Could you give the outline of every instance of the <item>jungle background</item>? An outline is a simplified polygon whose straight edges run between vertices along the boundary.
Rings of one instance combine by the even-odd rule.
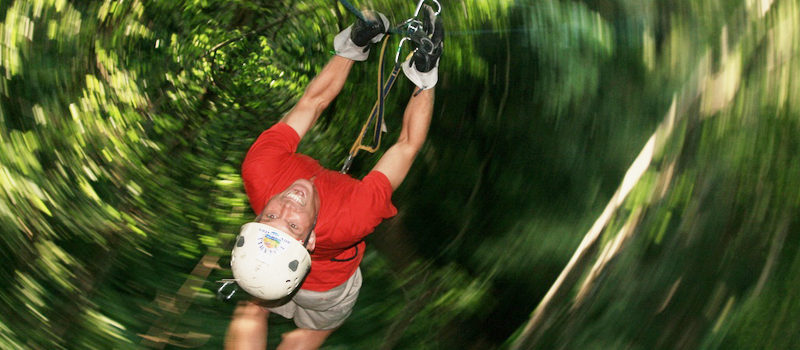
[[[800,205],[800,0],[441,0],[446,36],[431,132],[405,183],[393,194],[400,215],[382,224],[367,240],[368,251],[362,266],[366,281],[352,317],[324,344],[324,349],[785,349],[800,348],[800,222],[796,214]],[[0,318],[0,349],[56,349],[221,348],[235,301],[222,302],[214,296],[220,279],[230,278],[230,248],[241,224],[253,218],[238,172],[245,152],[258,135],[291,108],[307,84],[331,56],[333,36],[356,19],[343,5],[333,0],[68,1],[64,0],[1,0],[0,5]],[[330,106],[300,148],[326,166],[338,170],[375,100],[380,51],[375,47],[368,62],[356,64],[340,98]],[[387,145],[393,141],[412,86],[402,75],[387,99]],[[416,1],[352,0],[356,8],[380,10],[396,25],[413,14]],[[270,326],[269,345],[272,349],[292,323],[274,316]],[[362,177],[380,156],[360,153],[350,173]],[[399,38],[392,35],[385,58],[391,63]]]

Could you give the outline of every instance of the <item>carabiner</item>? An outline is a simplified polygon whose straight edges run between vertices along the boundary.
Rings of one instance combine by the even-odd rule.
[[[411,18],[404,22],[404,24],[408,24],[408,33],[413,34],[421,28],[422,22],[417,18],[422,7],[426,0],[420,0],[417,5],[414,14]],[[438,16],[441,12],[441,4],[436,0],[429,0],[436,4],[437,8],[433,16]]]
[[[415,42],[419,45],[425,46],[424,50],[427,51],[433,50],[427,48],[428,46],[432,47],[432,44],[428,38],[418,35],[417,31],[421,29],[423,23],[418,17],[422,7],[425,3],[426,0],[420,0],[418,2],[413,16],[400,24],[397,28],[407,28],[404,32],[404,36],[398,45],[395,57],[395,63],[398,64],[403,43],[407,40],[411,40]],[[433,16],[437,16],[441,13],[442,7],[438,0],[427,0],[433,2],[436,6],[436,10]]]
[[[400,53],[402,49],[403,43],[408,40],[410,40],[408,36],[404,36],[400,41],[397,48],[395,58],[395,63],[396,65],[399,64],[399,59]]]
[[[225,301],[230,300],[237,291],[236,280],[234,279],[223,279],[216,282],[218,283],[222,283],[221,287],[217,291],[217,298]],[[227,295],[224,291],[224,289],[229,286],[233,286],[232,290]]]
[[[413,17],[417,17],[418,16],[422,6],[424,4],[425,0],[420,0],[418,3]],[[441,11],[441,4],[437,1],[439,0],[429,0],[431,1],[437,5],[437,10],[434,14],[434,16],[438,16]]]

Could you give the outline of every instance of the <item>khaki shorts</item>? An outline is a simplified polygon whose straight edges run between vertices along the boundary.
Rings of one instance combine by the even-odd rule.
[[[344,283],[330,290],[321,292],[300,289],[294,297],[286,304],[276,307],[269,308],[269,311],[293,320],[297,327],[316,330],[327,330],[334,329],[340,326],[352,312],[362,284],[362,276],[359,267],[354,274]]]

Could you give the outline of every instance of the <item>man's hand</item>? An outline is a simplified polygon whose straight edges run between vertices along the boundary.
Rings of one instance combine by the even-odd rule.
[[[438,80],[438,63],[443,50],[444,28],[441,20],[435,14],[434,10],[430,6],[426,5],[422,8],[423,12],[423,27],[417,31],[423,31],[412,39],[416,48],[411,58],[404,62],[402,66],[405,75],[414,83],[423,90],[431,88],[435,86]]]
[[[389,22],[385,15],[378,12],[369,11],[365,11],[364,16],[368,22],[365,22],[359,19],[353,24],[345,29],[336,36],[334,40],[334,48],[337,55],[357,61],[363,61],[367,59],[369,52],[370,44],[379,42],[387,31],[389,27]]]
[[[352,29],[350,35],[350,39],[358,46],[363,47],[370,43],[379,43],[388,29],[389,22],[385,15],[381,13],[372,11],[364,11],[364,16],[368,22],[365,22],[359,19],[352,25]]]

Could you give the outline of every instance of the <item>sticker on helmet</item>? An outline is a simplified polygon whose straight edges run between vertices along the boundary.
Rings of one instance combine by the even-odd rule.
[[[260,258],[270,260],[274,257],[282,253],[288,249],[290,241],[286,238],[274,231],[263,229],[258,230],[263,236],[258,241],[258,247],[261,252]]]
[[[263,246],[267,249],[271,249],[276,248],[280,245],[280,241],[279,238],[267,234],[262,238],[262,242]]]

